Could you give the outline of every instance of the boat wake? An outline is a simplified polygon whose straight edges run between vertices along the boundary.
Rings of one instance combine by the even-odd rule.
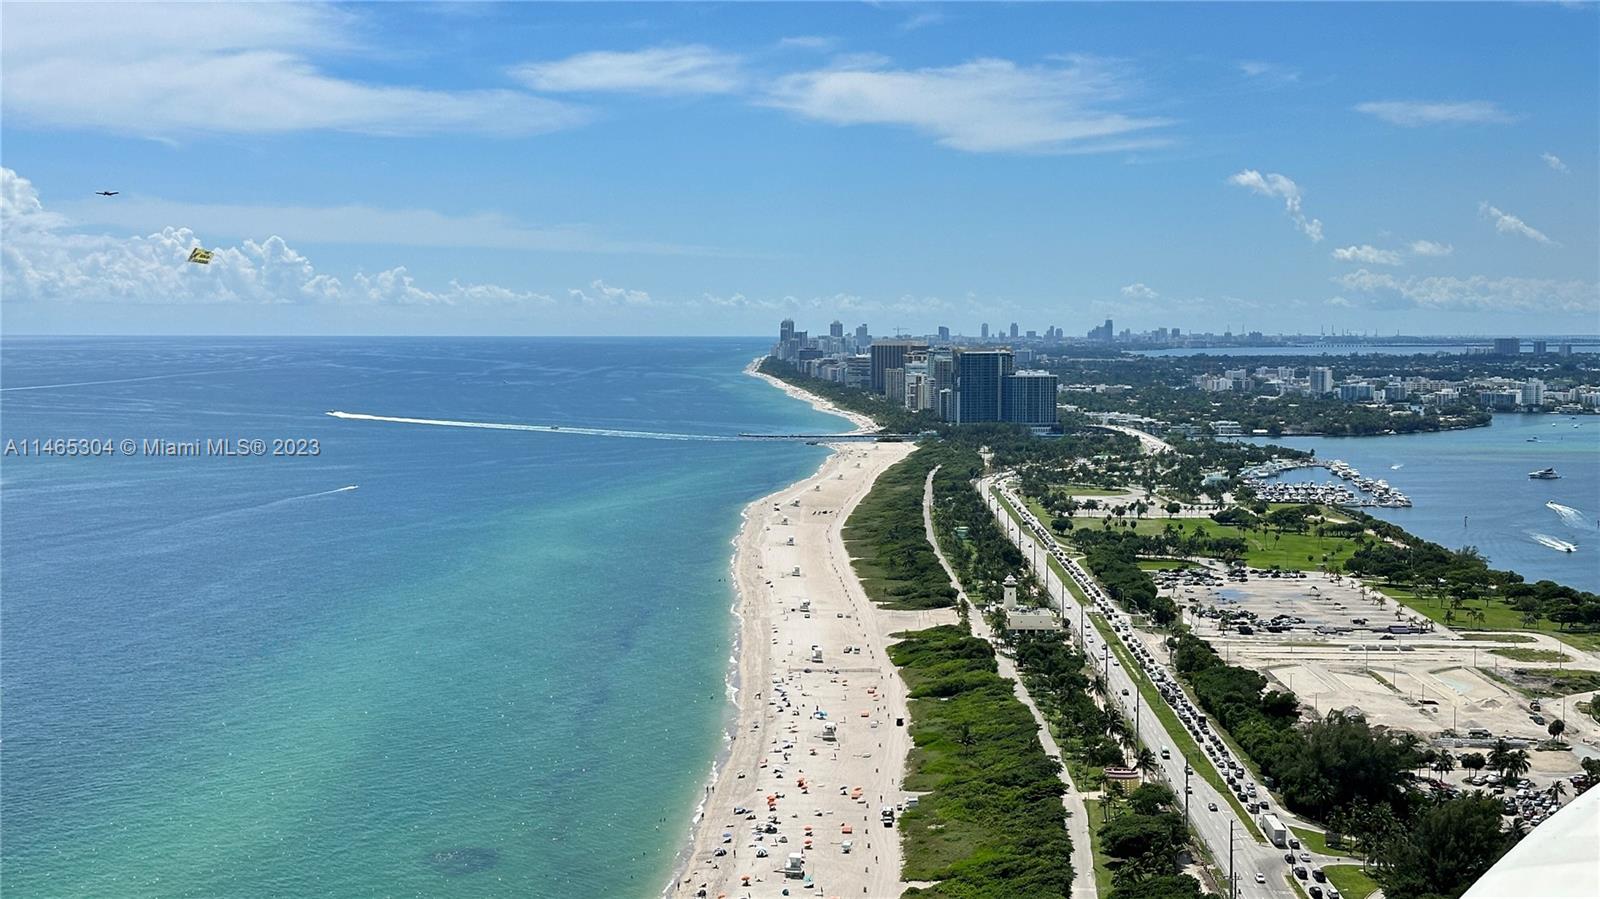
[[[1575,552],[1577,548],[1576,544],[1544,534],[1531,531],[1529,535],[1535,542],[1555,550],[1567,553]]]
[[[1544,505],[1558,515],[1564,524],[1575,529],[1581,529],[1586,530],[1594,527],[1581,510],[1552,501],[1549,501]]]
[[[1399,470],[1404,467],[1404,463],[1397,463],[1390,466],[1390,470]]]
[[[724,442],[741,440],[738,436],[710,435],[565,426],[427,419],[376,415],[338,411],[328,411],[328,416],[345,420],[381,422],[442,427],[499,430],[659,440]]]

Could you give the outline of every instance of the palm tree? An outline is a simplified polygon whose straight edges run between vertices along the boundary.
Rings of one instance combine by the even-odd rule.
[[[1142,774],[1147,776],[1155,773],[1159,767],[1158,761],[1154,752],[1147,747],[1141,747],[1138,751],[1135,762],[1135,766]]]
[[[1487,763],[1490,768],[1503,776],[1507,767],[1511,752],[1510,745],[1503,739],[1498,739],[1487,756]]]
[[[1455,759],[1447,752],[1441,751],[1437,753],[1432,766],[1433,770],[1439,774],[1441,778],[1450,772],[1455,769]]]
[[[1556,719],[1549,722],[1547,730],[1553,740],[1558,740],[1565,729],[1565,724],[1563,719]]]
[[[1531,768],[1531,762],[1527,750],[1519,749],[1511,753],[1508,758],[1505,769],[1508,776],[1514,780],[1520,780]]]
[[[1547,792],[1550,798],[1558,800],[1565,796],[1567,791],[1565,782],[1558,780],[1552,782]]]

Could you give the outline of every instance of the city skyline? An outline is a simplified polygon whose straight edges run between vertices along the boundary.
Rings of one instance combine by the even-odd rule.
[[[1135,331],[1557,336],[1600,332],[1600,85],[1595,4],[1324,6],[955,5],[827,6],[117,6],[87,16],[69,6],[5,5],[0,184],[4,318],[8,333],[469,334],[763,335],[783,316],[887,335],[1060,330],[1075,339],[1107,318]],[[209,266],[183,262],[195,245],[215,252]]]

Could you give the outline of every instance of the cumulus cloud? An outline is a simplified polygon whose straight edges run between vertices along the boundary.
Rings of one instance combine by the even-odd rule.
[[[1131,300],[1155,300],[1160,294],[1140,281],[1121,287],[1122,296]]]
[[[1570,168],[1558,157],[1553,154],[1547,152],[1541,154],[1541,158],[1549,168],[1562,174],[1570,174]]]
[[[1243,60],[1236,64],[1239,71],[1249,78],[1271,83],[1285,85],[1298,82],[1302,76],[1299,69],[1281,64],[1256,60]]]
[[[1283,200],[1286,212],[1294,222],[1297,228],[1315,243],[1323,239],[1322,224],[1318,219],[1306,217],[1302,207],[1302,193],[1299,187],[1292,179],[1277,173],[1262,174],[1260,171],[1245,169],[1228,178],[1229,183],[1242,187],[1260,195]]]
[[[941,145],[969,152],[1099,152],[1165,143],[1147,132],[1169,124],[1169,120],[1111,111],[1107,107],[1126,99],[1133,91],[1129,78],[1116,66],[1084,58],[1057,60],[1048,65],[1022,66],[1008,60],[987,58],[943,68],[897,69],[880,57],[839,60],[827,68],[787,75],[777,79],[764,102],[815,120],[837,125],[880,124],[902,126],[930,136]]]
[[[1451,255],[1454,250],[1453,245],[1424,239],[1412,242],[1409,249],[1413,255],[1421,257],[1442,257]]]
[[[587,289],[571,289],[569,294],[573,300],[587,306],[640,307],[655,305],[649,293],[645,291],[625,288],[611,285],[600,279],[593,280]]]
[[[1542,244],[1557,245],[1552,239],[1517,216],[1503,211],[1485,201],[1479,204],[1480,215],[1493,221],[1496,230],[1501,233],[1521,235]]]
[[[33,185],[11,169],[0,167],[0,293],[7,302],[62,302],[160,304],[202,303],[305,304],[323,303],[452,304],[473,302],[548,303],[547,296],[490,285],[451,282],[444,291],[421,288],[403,266],[374,274],[359,273],[347,283],[318,271],[307,257],[276,236],[229,247],[215,247],[210,265],[193,265],[186,261],[191,249],[205,245],[191,228],[169,226],[148,235],[125,237],[72,233],[66,220],[44,208]]]
[[[0,93],[8,115],[36,126],[92,129],[157,138],[209,133],[265,134],[315,130],[401,135],[463,132],[499,136],[525,135],[573,127],[590,119],[589,112],[560,102],[509,89],[436,90],[355,80],[330,73],[317,61],[349,52],[359,31],[357,16],[338,8],[308,5],[106,4],[87,12],[84,7],[60,4],[8,4],[0,47],[7,65]]]
[[[1340,305],[1396,309],[1419,309],[1437,311],[1506,312],[1588,314],[1600,312],[1600,283],[1513,277],[1492,278],[1479,275],[1465,277],[1438,276],[1398,278],[1391,274],[1362,270],[1333,278],[1333,282],[1357,298],[1339,296]]]
[[[1418,127],[1438,125],[1504,123],[1514,119],[1491,101],[1437,102],[1391,100],[1360,103],[1353,108],[1357,111],[1403,127]]]
[[[511,68],[512,75],[534,89],[555,92],[622,92],[656,94],[713,94],[730,93],[740,88],[739,58],[701,45],[657,47],[634,51],[595,51],[580,53],[560,60],[530,63]]]
[[[1401,256],[1397,251],[1382,249],[1367,245],[1361,245],[1333,249],[1332,254],[1333,258],[1340,261],[1396,266],[1402,264]]]

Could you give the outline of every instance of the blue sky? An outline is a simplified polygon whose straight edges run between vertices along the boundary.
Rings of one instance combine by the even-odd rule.
[[[941,323],[971,334],[981,320],[1080,333],[1107,316],[1134,328],[1526,334],[1600,331],[1600,21],[1595,4],[1219,5],[652,4],[89,7],[6,4],[0,11],[0,157],[5,235],[0,323],[9,332],[577,334],[768,334],[786,314],[817,330],[833,319],[925,333]],[[208,269],[182,262],[195,244],[220,251]]]

